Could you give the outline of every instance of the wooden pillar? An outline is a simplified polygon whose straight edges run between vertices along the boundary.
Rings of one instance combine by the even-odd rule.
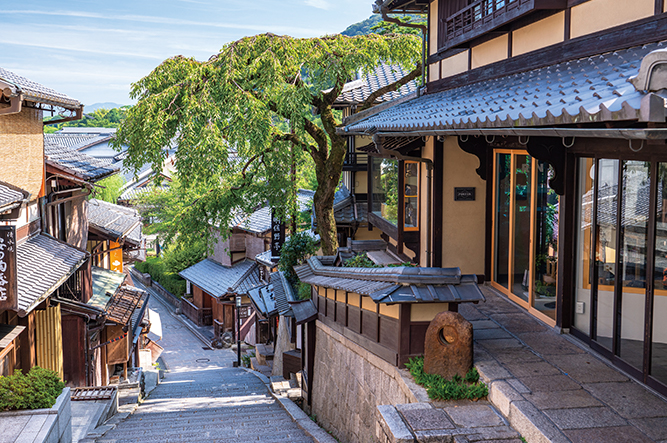
[[[29,313],[26,317],[19,318],[18,323],[26,328],[19,336],[20,344],[20,355],[16,356],[17,363],[20,363],[20,367],[25,375],[32,367],[36,365],[35,331],[34,311]]]

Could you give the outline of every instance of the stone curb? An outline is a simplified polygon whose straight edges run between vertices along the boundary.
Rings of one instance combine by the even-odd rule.
[[[524,398],[510,383],[513,378],[509,379],[503,378],[500,365],[496,362],[485,361],[474,364],[480,374],[480,378],[488,385],[489,392],[488,396],[489,402],[495,406],[507,419],[512,427],[529,443],[565,443],[570,441],[542,412]]]
[[[292,400],[285,396],[276,395],[271,389],[271,382],[269,378],[258,372],[248,368],[243,368],[244,370],[257,376],[266,386],[270,394],[281,406],[298,426],[317,443],[337,443],[336,440],[312,420],[308,416],[305,412],[298,407]]]

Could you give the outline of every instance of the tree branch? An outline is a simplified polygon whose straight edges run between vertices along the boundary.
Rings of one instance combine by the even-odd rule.
[[[374,105],[375,100],[389,92],[395,91],[404,85],[408,83],[421,75],[422,70],[421,63],[416,65],[415,69],[405,76],[393,83],[383,87],[373,92],[362,104],[357,110],[360,111],[367,109]]]
[[[393,18],[388,16],[388,10],[384,5],[382,0],[376,0],[377,8],[373,8],[381,13],[383,21],[396,24],[396,25],[421,30],[424,37],[426,36],[427,32],[427,26],[423,25],[416,24],[404,22],[397,18]]]

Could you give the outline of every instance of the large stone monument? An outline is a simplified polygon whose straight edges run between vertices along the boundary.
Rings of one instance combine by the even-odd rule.
[[[438,374],[449,380],[457,374],[463,378],[473,365],[473,326],[458,313],[446,311],[438,314],[431,322],[427,330],[425,339],[424,372],[431,374]]]

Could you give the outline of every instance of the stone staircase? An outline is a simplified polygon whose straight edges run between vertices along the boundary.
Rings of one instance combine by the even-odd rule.
[[[270,378],[272,374],[273,365],[274,349],[272,345],[257,344],[254,351],[249,350],[245,352],[250,356],[251,368],[252,369]]]
[[[169,373],[163,382],[137,410],[96,440],[100,443],[203,442],[241,443],[250,441],[275,442],[310,442],[314,441],[292,419],[274,398],[268,392],[265,385],[254,375],[240,368],[225,368]]]

